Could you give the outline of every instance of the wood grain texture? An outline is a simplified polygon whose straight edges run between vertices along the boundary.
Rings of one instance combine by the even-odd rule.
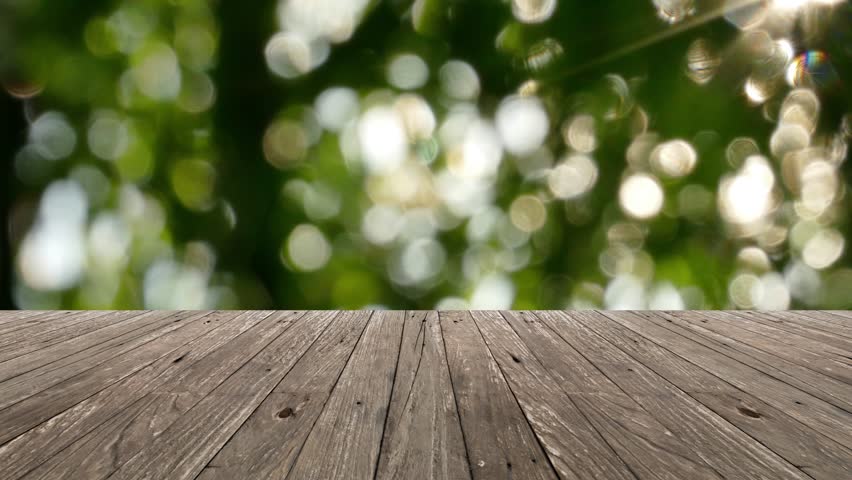
[[[774,377],[768,376],[750,363],[743,363],[707,347],[691,332],[673,326],[666,319],[640,312],[634,313],[615,313],[607,312],[607,316],[636,332],[647,336],[660,345],[687,360],[733,385],[742,391],[750,393],[783,410],[806,425],[844,445],[852,445],[852,413],[818,398]]]
[[[799,470],[776,453],[747,435],[691,396],[693,391],[712,392],[735,392],[736,390],[651,342],[633,334],[596,312],[536,312],[537,316],[592,362],[636,402],[668,428],[678,438],[690,445],[705,462],[726,478],[806,478]]]
[[[852,338],[852,323],[846,318],[836,312],[816,311],[798,311],[794,312],[776,312],[783,322],[793,323],[804,327],[817,329],[830,334],[843,336],[847,338]]]
[[[491,353],[512,390],[533,430],[539,439],[554,466],[562,478],[614,478],[631,479],[637,477],[589,421],[570,396],[565,395],[556,382],[498,312],[470,312]]]
[[[325,405],[367,324],[371,312],[343,312],[334,321],[322,336],[306,353],[202,471],[199,478],[204,480],[219,479],[227,480],[243,477],[262,479],[282,478],[287,475],[307,437]]]
[[[441,330],[437,312],[407,312],[404,327],[396,377],[389,407],[376,478],[381,479],[416,478],[437,480],[470,479],[469,465],[449,373]],[[434,452],[424,456],[423,452]]]
[[[374,477],[384,429],[389,401],[396,372],[404,321],[404,312],[374,312],[323,411],[318,418],[287,477],[295,479],[310,478],[337,479],[369,479]]]
[[[823,320],[835,316],[821,312],[806,312],[802,314],[778,311],[772,311],[758,317],[767,320],[767,324],[809,338],[828,343],[836,344],[841,348],[852,351],[852,329],[843,325],[831,324]]]
[[[626,394],[590,362],[543,323],[531,312],[501,312],[518,336],[514,348],[525,352],[524,357],[534,358],[545,367],[553,378],[553,383],[563,390],[611,447],[640,479],[717,479],[722,478],[688,446],[676,439],[670,430],[663,425]],[[523,340],[524,344],[537,346],[534,350],[529,350],[518,340]]]
[[[113,313],[102,311],[81,311],[63,316],[56,320],[50,322],[50,329],[46,323],[39,330],[23,334],[11,333],[0,337],[0,360],[7,359],[11,352],[25,349],[32,346],[58,338],[72,338],[79,335],[79,330],[92,329],[99,323],[97,319],[106,319],[111,321],[118,322],[129,317],[128,312],[117,311]],[[38,350],[37,346],[26,351]],[[14,352],[11,356],[15,356]]]
[[[87,370],[0,410],[0,443],[3,443],[95,394],[115,382],[143,368],[154,361],[204,333],[212,327],[204,323],[203,318],[207,313],[197,313],[185,320],[179,319],[180,323],[171,322],[168,327],[156,331],[149,341],[156,339],[159,335],[165,335],[162,340],[142,348],[137,348],[101,368]]]
[[[103,328],[113,325],[142,318],[145,312],[130,311],[126,312],[99,312],[88,312],[89,316],[80,322],[54,331],[30,334],[25,338],[4,347],[0,347],[0,362],[34,351],[39,351],[56,344],[66,342],[85,334],[91,333]]]
[[[19,335],[32,331],[41,332],[51,331],[54,327],[48,323],[55,319],[74,314],[75,311],[49,311],[39,312],[35,315],[29,315],[17,317],[11,321],[0,324],[0,340],[11,338],[13,333],[17,339]]]
[[[731,312],[719,316],[722,321],[732,321],[730,317],[736,317],[739,324],[742,328],[750,330],[794,347],[829,356],[848,365],[852,365],[852,341],[839,336],[827,334],[817,334],[817,338],[813,338],[813,330],[804,335],[801,331],[809,329],[799,329],[797,333],[780,328],[784,325],[778,320],[770,320],[766,317],[775,318],[767,313],[759,312],[740,313],[736,312]]]
[[[32,317],[43,316],[49,311],[20,310],[0,310],[0,325],[8,325],[20,320]]]
[[[700,344],[684,341],[685,337],[671,336],[672,332],[662,329],[629,312],[605,312],[606,316],[624,329],[618,328],[622,340],[621,345],[626,345],[625,339],[635,338],[635,334],[642,330],[646,330],[647,337],[674,356],[678,356],[696,376],[712,374],[718,381],[736,385],[737,389],[732,391],[728,397],[739,399],[738,415],[725,417],[729,422],[746,431],[750,418],[761,418],[764,423],[780,423],[769,427],[776,432],[764,437],[758,437],[761,443],[785,458],[791,465],[807,465],[814,470],[826,472],[821,478],[831,478],[838,466],[848,462],[848,443],[834,440],[820,431],[818,421],[816,427],[810,427],[799,418],[798,412],[806,412],[809,401],[820,402],[819,400],[751,369],[744,364],[738,364],[727,357],[714,356],[714,361],[703,362],[688,358],[694,352],[710,355]],[[844,411],[821,402],[817,408],[836,416],[849,415]],[[833,425],[829,428],[843,435],[843,431],[849,428],[848,424]],[[683,390],[681,379],[664,376]],[[598,331],[613,330],[613,325],[592,327]],[[639,351],[634,350],[630,353],[641,359],[643,354]],[[712,392],[688,392],[695,397]],[[715,413],[722,416],[730,410],[722,409]],[[808,438],[811,443],[803,445],[802,438]],[[719,362],[725,366],[717,368],[714,362]],[[754,387],[768,385],[766,390]],[[808,458],[806,462],[801,461],[802,456]],[[648,328],[636,328],[637,324]],[[705,407],[713,409],[712,403]],[[653,363],[646,363],[653,368]],[[770,394],[778,397],[769,398]],[[671,340],[678,340],[679,344]]]
[[[693,339],[721,353],[750,365],[764,373],[796,387],[845,410],[852,411],[852,369],[838,362],[798,348],[779,343],[774,340],[724,322],[716,321],[717,313],[700,312],[659,313],[664,320],[672,320],[673,324],[691,331],[697,335]]]
[[[469,312],[441,312],[439,316],[445,343],[450,374],[464,435],[473,478],[481,479],[510,478],[551,479],[557,476],[494,359],[491,355]]]
[[[0,312],[0,479],[131,479],[336,478],[373,479],[612,478],[717,480],[721,478],[834,480],[848,477],[852,467],[852,358],[847,351],[852,312],[494,312],[246,311]]]
[[[84,339],[83,345],[72,340],[56,348],[62,350],[61,358],[55,358],[53,348],[46,349],[52,354],[48,357],[41,357],[37,351],[0,364],[0,371],[9,377],[2,381],[0,395],[0,408],[4,408],[55,385],[81,374],[148,343],[164,334],[182,327],[188,319],[201,318],[204,314],[185,312],[180,312],[172,314],[153,313],[143,321],[143,325],[113,338],[101,339],[102,342],[85,348],[91,342],[96,342],[96,339]],[[16,375],[16,368],[21,369],[22,374]],[[83,340],[83,336],[73,340]],[[70,350],[75,352],[67,354]]]
[[[221,356],[211,355],[226,345],[239,345],[243,363],[271,341],[268,330],[279,333],[302,314],[301,312],[281,312],[280,316],[271,317],[271,311],[237,313],[215,312],[204,318],[216,326],[213,330],[119,382],[111,386],[9,443],[11,452],[26,452],[15,459],[12,470],[0,470],[0,477],[38,466],[26,478],[70,477],[75,478],[101,478],[124,463],[137,451],[126,446],[138,444],[144,439],[153,439],[179,415],[195,403],[219,383],[207,382],[207,390],[197,390],[192,394],[156,394],[155,389],[171,382],[192,365],[199,363],[221,363]],[[219,382],[223,381],[243,364],[232,364],[233,370],[220,372]]]
[[[852,311],[838,311],[820,311],[823,313],[829,314],[829,317],[825,319],[833,323],[838,323],[847,327],[852,327]]]
[[[190,479],[195,477],[265,398],[311,345],[315,342],[338,312],[316,312],[301,317],[232,375],[170,425],[165,431],[108,477],[114,479],[168,478],[173,479]]]

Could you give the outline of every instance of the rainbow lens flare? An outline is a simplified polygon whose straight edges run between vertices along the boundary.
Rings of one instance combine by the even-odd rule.
[[[795,57],[788,67],[786,74],[786,80],[791,86],[802,87],[830,87],[837,79],[837,75],[829,60],[828,55],[821,51],[813,50],[804,52]]]

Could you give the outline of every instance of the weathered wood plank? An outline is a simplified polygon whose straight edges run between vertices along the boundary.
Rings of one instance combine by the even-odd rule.
[[[437,312],[408,312],[406,316],[396,377],[389,407],[376,479],[418,478],[425,479],[470,479],[468,461],[449,373],[441,330]]]
[[[140,334],[155,328],[161,323],[166,325],[171,319],[184,318],[188,316],[189,312],[148,312],[134,318],[133,324],[126,324],[120,323],[107,327],[98,333],[92,333],[69,339],[36,352],[32,352],[11,358],[0,362],[0,383],[37,369],[47,371],[63,365],[74,363],[81,357],[74,354],[88,349],[87,357],[100,348],[110,345],[117,337],[122,339],[133,338],[133,332]]]
[[[201,315],[193,312],[177,312],[170,315],[164,313],[152,312],[149,317],[140,320],[140,326],[123,334],[106,341],[79,337],[67,343],[50,348],[51,358],[42,358],[35,352],[8,361],[0,364],[0,377],[11,377],[0,382],[0,408],[4,408],[68,379],[98,366],[124,353],[139,347],[157,338],[164,333],[180,327],[186,319]],[[15,368],[20,368],[24,373],[15,376]],[[95,342],[93,346],[84,348],[90,342]],[[51,361],[54,355],[62,358]],[[117,328],[130,328],[118,324]]]
[[[75,311],[66,310],[64,311],[46,311],[39,315],[30,316],[20,319],[21,321],[10,322],[6,324],[0,325],[0,339],[4,340],[13,335],[18,336],[20,331],[22,335],[32,331],[38,331],[42,328],[49,329],[50,326],[41,326],[42,323],[48,325],[48,322],[57,319],[76,313]]]
[[[370,479],[374,477],[387,413],[387,408],[396,372],[404,321],[404,312],[376,312],[370,320],[349,361],[343,371],[327,404],[307,438],[287,478],[299,479],[310,478]]]
[[[34,317],[46,313],[46,311],[20,310],[0,310],[0,325],[6,325],[18,320],[30,317]]]
[[[367,324],[371,312],[342,312],[253,413],[225,445],[204,468],[198,478],[202,480],[246,478],[261,479],[284,478],[291,468],[308,435],[324,407]]]
[[[819,480],[845,479],[851,467],[852,357],[838,346],[849,342],[850,312],[808,312],[738,313],[451,312],[380,313],[397,322],[368,320],[369,312],[320,313],[310,321],[299,312],[54,312],[0,312],[0,325],[10,336],[0,336],[0,371],[13,374],[0,384],[0,475],[1,479],[104,478],[301,478],[313,471],[321,477],[386,478],[609,478],[613,471],[627,478],[811,478]]]
[[[271,317],[271,312],[226,312],[218,311],[206,316],[217,326],[207,333],[122,380],[27,432],[1,448],[0,455],[9,458],[9,463],[0,467],[0,478],[14,478],[34,468],[26,478],[99,478],[115,469],[139,450],[133,447],[141,436],[140,430],[155,435],[161,431],[159,425],[174,417],[175,406],[188,408],[187,401],[197,401],[197,396],[176,394],[148,395],[161,385],[165,385],[190,366],[205,359],[209,362],[219,362],[222,358],[209,356],[231,342],[239,347],[238,353],[246,360],[268,343],[269,334],[260,333],[269,329],[279,333],[284,326],[278,317]],[[301,312],[282,312],[288,323],[301,316]],[[161,419],[153,426],[147,412],[160,413]],[[199,396],[210,392],[199,391]]]
[[[576,402],[588,408],[581,395],[564,395],[558,384],[500,315],[495,312],[472,312],[473,317],[479,327],[485,341],[517,398],[526,416],[561,477],[566,478],[667,478],[663,472],[659,475],[641,460],[624,444],[617,441],[608,419],[601,422],[594,413],[594,408],[581,409]],[[611,427],[598,430],[598,426]],[[626,432],[619,432],[622,438]],[[599,399],[607,398],[599,394]]]
[[[733,385],[742,391],[759,398],[842,445],[852,445],[852,414],[765,374],[745,364],[723,355],[657,323],[651,319],[643,318],[631,312],[606,312],[603,314],[613,321],[649,339],[669,351]]]
[[[478,479],[511,478],[538,479],[555,479],[557,475],[541,447],[497,364],[491,355],[469,312],[440,312],[439,314],[453,389],[456,399],[473,478]]]
[[[0,443],[4,443],[18,435],[95,394],[101,390],[137,371],[213,328],[212,324],[205,323],[203,319],[210,312],[201,312],[180,323],[172,323],[167,327],[156,331],[154,336],[145,344],[106,364],[100,368],[87,370],[37,393],[19,402],[0,410]],[[158,337],[158,341],[150,342]]]
[[[530,312],[501,312],[518,337],[506,346],[509,351],[516,350],[522,352],[523,358],[534,358],[550,373],[556,385],[566,393],[635,474],[642,479],[717,479],[721,478],[698,454],[627,395],[614,383],[584,357]],[[486,328],[481,327],[487,341]],[[658,382],[666,382],[661,377]]]
[[[638,403],[686,443],[708,464],[726,478],[806,478],[787,458],[801,459],[815,465],[814,477],[829,479],[836,475],[840,446],[768,405],[759,407],[771,409],[773,413],[772,427],[777,429],[776,434],[755,440],[740,429],[745,425],[742,412],[731,417],[703,405],[693,398],[697,392],[721,395],[726,391],[752,398],[654,343],[596,312],[536,312],[537,316],[589,360]],[[793,442],[803,433],[814,438],[814,443],[800,448]],[[660,382],[659,377],[665,378],[666,382]]]
[[[852,366],[852,349],[849,342],[835,336],[827,335],[822,338],[813,338],[809,335],[798,334],[782,329],[780,323],[765,319],[768,315],[762,312],[751,312],[745,313],[734,311],[719,315],[720,321],[735,322],[744,328],[792,346],[819,354],[825,355]],[[738,323],[734,318],[739,318]]]
[[[275,386],[324,331],[337,312],[314,312],[303,316],[271,342],[260,352],[168,427],[153,443],[148,443],[143,449],[109,476],[113,479],[164,478],[175,479],[190,479],[195,477],[267,396]]]
[[[842,335],[847,338],[852,338],[852,326],[847,318],[838,315],[834,312],[818,311],[791,311],[789,312],[779,312],[784,322],[793,323],[804,327],[817,329],[832,334]]]
[[[735,421],[737,427],[773,450],[795,466],[813,478],[823,480],[828,480],[848,477],[852,463],[852,450],[849,445],[841,445],[803,425],[782,411],[754,397],[747,395],[720,395],[698,392],[692,394],[698,401],[729,421]]]
[[[852,327],[852,311],[846,310],[821,310],[821,312],[832,315],[833,316],[830,321],[839,323],[848,327]]]
[[[139,319],[145,312],[133,311],[111,312],[90,312],[86,320],[53,331],[34,333],[9,345],[0,348],[0,362],[35,351],[41,351],[53,345],[69,341],[86,334],[92,333],[109,326],[126,322],[131,322],[135,319]],[[47,357],[46,352],[41,353]]]
[[[76,326],[80,326],[84,327],[94,319],[108,314],[111,312],[101,311],[74,311],[67,314],[55,315],[53,319],[41,322],[38,328],[27,328],[14,331],[0,337],[0,351],[8,348],[27,343],[35,339],[60,335],[64,332]],[[117,311],[113,313],[120,316],[126,312]]]
[[[798,335],[824,342],[827,339],[831,339],[852,352],[852,328],[839,324],[826,322],[822,319],[833,316],[822,312],[798,312],[772,311],[758,317],[758,320],[764,319],[766,323],[781,329],[789,331]]]
[[[23,325],[32,325],[37,323],[42,319],[48,316],[56,313],[56,311],[31,311],[5,310],[0,312],[0,339],[3,339],[3,332],[12,331],[18,326]],[[65,311],[65,313],[70,313],[70,311]]]
[[[725,322],[716,321],[717,314],[708,312],[662,312],[657,314],[643,313],[639,315],[654,315],[666,320],[671,320],[673,325],[689,330],[696,335],[692,339],[706,346],[800,389],[841,408],[852,411],[852,369],[844,365],[811,352],[795,348]]]

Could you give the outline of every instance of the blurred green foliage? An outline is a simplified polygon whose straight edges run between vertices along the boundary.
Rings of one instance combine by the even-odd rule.
[[[101,0],[84,2],[0,1],[0,75],[5,91],[4,164],[7,168],[7,246],[11,281],[3,287],[15,306],[26,308],[518,308],[852,308],[847,146],[852,134],[852,27],[849,2],[799,2],[791,8],[772,1],[654,0],[627,2],[400,0],[266,0],[252,3],[199,0]]]

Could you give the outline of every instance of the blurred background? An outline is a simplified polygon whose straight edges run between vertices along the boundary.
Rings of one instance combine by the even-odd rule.
[[[203,0],[0,0],[0,149],[3,167],[0,308],[382,308],[415,309],[508,308],[751,309],[852,308],[852,277],[848,148],[852,129],[852,5],[838,0],[651,0],[590,2],[547,0],[260,0],[249,2]]]

